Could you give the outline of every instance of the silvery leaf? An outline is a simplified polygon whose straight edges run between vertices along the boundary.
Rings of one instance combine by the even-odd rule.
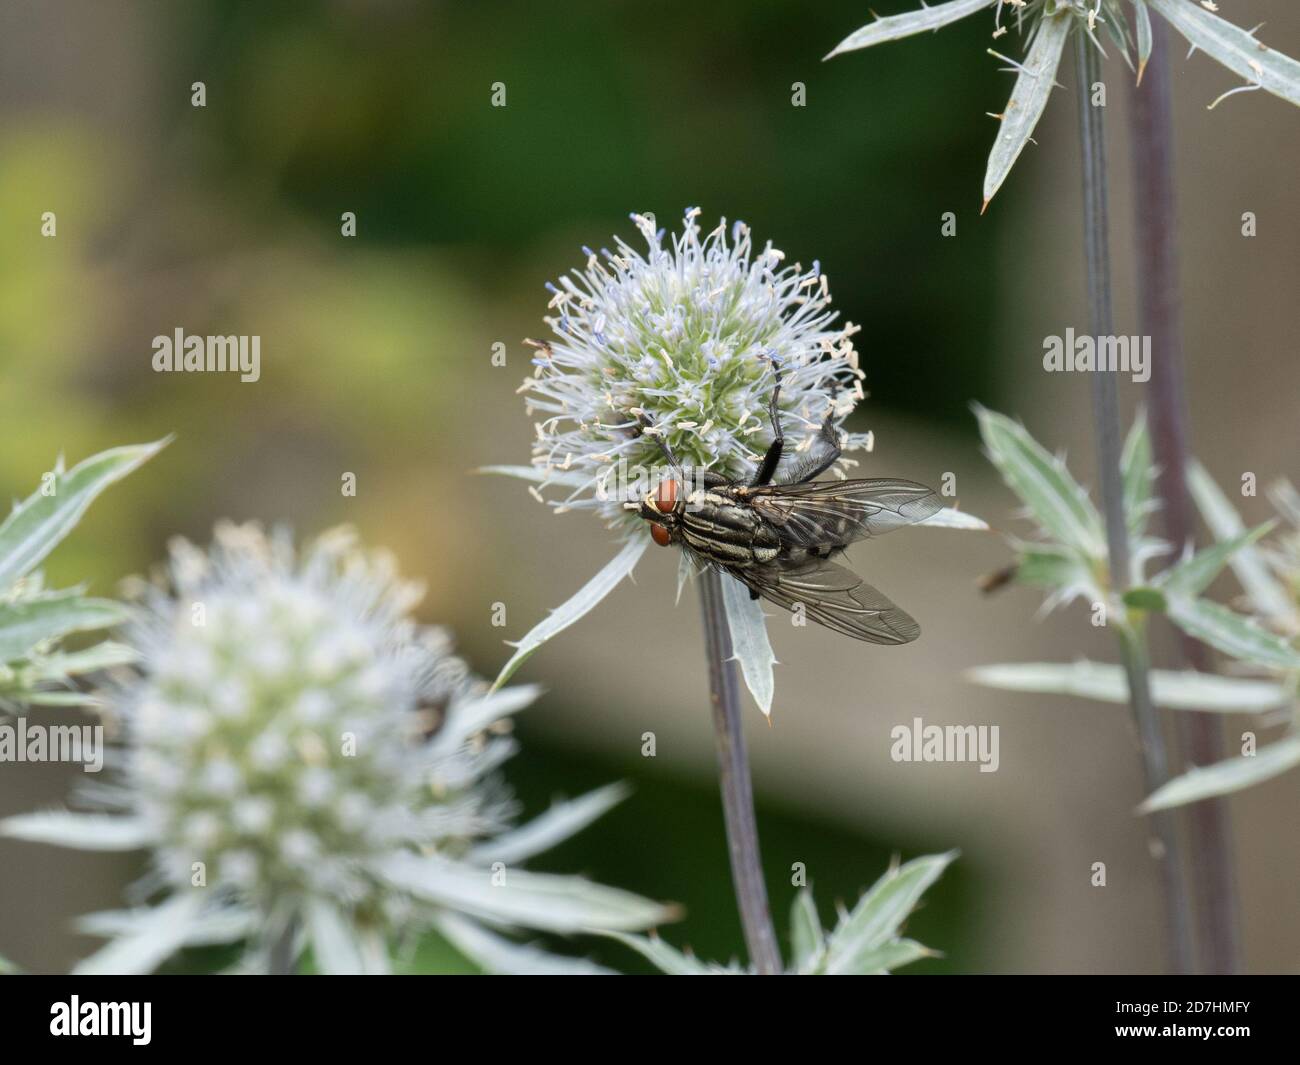
[[[1148,517],[1156,505],[1153,499],[1153,488],[1155,476],[1151,441],[1145,414],[1139,412],[1126,438],[1121,457],[1121,465],[1125,513],[1128,520],[1130,539],[1137,540],[1145,531]]]
[[[1144,71],[1152,51],[1152,34],[1149,11],[1144,0],[1133,0],[1136,22],[1138,62],[1136,83],[1140,85]]]
[[[518,943],[490,931],[478,923],[453,913],[443,913],[437,920],[436,927],[455,947],[489,973],[509,975],[616,975],[612,971],[586,959],[560,956],[531,945]]]
[[[142,821],[126,816],[58,811],[45,811],[12,816],[0,822],[0,834],[12,838],[91,851],[123,851],[143,848],[153,842],[153,835]]]
[[[723,600],[727,616],[734,656],[739,662],[746,685],[764,715],[770,717],[774,692],[774,680],[773,667],[777,661],[772,651],[760,600],[752,599],[747,588],[733,577],[725,573],[720,576]]]
[[[1011,96],[1001,120],[999,131],[989,158],[983,188],[984,208],[1000,188],[1031,136],[1043,112],[1052,90],[1066,41],[1074,20],[1070,13],[1043,16],[1026,59],[1021,67]]]
[[[25,667],[27,675],[32,681],[49,681],[131,664],[139,660],[139,653],[134,647],[106,640],[88,648],[71,652],[58,652],[41,656]],[[78,693],[76,693],[83,701],[86,697]]]
[[[131,911],[124,920],[117,935],[108,944],[76,965],[72,971],[74,975],[133,975],[149,973],[186,944],[194,921],[198,918],[204,899],[200,890],[187,890],[158,905]]]
[[[487,920],[516,926],[565,933],[614,929],[627,930],[646,928],[674,919],[672,910],[626,891],[600,885],[580,877],[552,875],[505,868],[498,884],[494,871],[486,866],[478,868],[439,857],[398,855],[384,862],[384,875],[392,887]]]
[[[1170,619],[1186,633],[1241,661],[1286,671],[1300,671],[1300,651],[1283,639],[1259,626],[1254,620],[1206,599],[1196,598],[1169,597],[1167,613]]]
[[[1205,590],[1219,574],[1235,553],[1259,540],[1276,526],[1276,521],[1269,521],[1255,528],[1209,546],[1182,560],[1157,576],[1154,584],[1171,595],[1196,596]]]
[[[633,569],[650,543],[649,536],[639,536],[627,541],[616,556],[571,598],[530,631],[522,640],[510,645],[518,648],[502,669],[493,685],[494,689],[500,688],[528,657],[550,639],[580,619],[597,606]]]
[[[535,701],[541,689],[535,685],[518,685],[488,693],[465,702],[457,702],[443,725],[430,742],[427,752],[431,760],[453,749],[495,723],[518,712]]]
[[[956,851],[944,854],[922,857],[890,870],[866,893],[850,913],[843,917],[828,939],[823,969],[826,974],[852,973],[865,971],[861,966],[872,963],[876,951],[898,936],[901,927],[923,894],[955,859]]]
[[[122,447],[100,453],[85,460],[70,471],[64,472],[60,461],[49,486],[52,495],[39,490],[17,505],[0,527],[0,591],[34,568],[75,526],[91,503],[106,487],[123,478],[154,455],[169,442],[170,437],[151,444]]]
[[[124,605],[110,600],[83,598],[79,589],[71,589],[0,604],[0,663],[19,660],[40,644],[71,633],[108,628],[120,623],[128,616]]]
[[[743,975],[745,971],[736,966],[725,967],[702,961],[694,956],[678,950],[656,935],[646,937],[630,935],[618,932],[606,932],[607,937],[618,940],[639,953],[667,975]]]
[[[352,923],[332,904],[322,899],[312,898],[305,905],[305,922],[315,961],[321,972],[327,975],[362,975],[365,971],[361,946]]]
[[[577,799],[556,803],[548,811],[522,826],[479,844],[469,851],[470,861],[489,864],[493,862],[516,863],[543,852],[574,835],[602,816],[629,795],[631,790],[626,784],[615,783],[593,791]]]
[[[1273,576],[1258,550],[1248,545],[1231,555],[1229,563],[1257,612],[1271,618],[1290,620],[1300,625],[1300,616],[1286,592]],[[1197,461],[1189,463],[1187,474],[1188,488],[1203,518],[1218,541],[1229,540],[1245,532],[1245,525],[1235,509],[1205,469]]]
[[[1246,80],[1293,104],[1300,105],[1300,63],[1293,59],[1262,44],[1246,31],[1220,18],[1191,0],[1147,0],[1148,4],[1160,14],[1192,44]]]
[[[824,58],[828,59],[849,51],[865,48],[875,44],[900,39],[926,31],[933,31],[985,8],[991,7],[998,0],[949,0],[949,2],[901,14],[879,18],[856,31],[843,40]]]
[[[1209,766],[1195,768],[1171,780],[1156,791],[1138,808],[1140,813],[1148,813],[1238,791],[1279,775],[1300,764],[1300,735],[1293,734],[1259,750],[1257,754],[1229,759]]]
[[[1105,541],[1100,516],[1084,489],[1074,480],[1062,460],[1043,449],[1022,425],[998,413],[977,406],[976,411],[984,444],[989,457],[1009,487],[1015,492],[1047,534],[1091,559],[1100,560],[1106,557]]]
[[[1083,660],[1072,663],[1013,663],[981,666],[966,672],[967,679],[987,687],[1015,691],[1076,696],[1114,704],[1128,705],[1129,699],[1127,681],[1121,666]],[[1158,705],[1172,709],[1238,713],[1261,713],[1287,705],[1293,697],[1284,685],[1266,680],[1220,676],[1192,671],[1150,670],[1152,700]]]
[[[804,886],[796,894],[791,913],[791,938],[795,969],[802,970],[808,968],[821,956],[825,948],[825,937],[812,891]]]

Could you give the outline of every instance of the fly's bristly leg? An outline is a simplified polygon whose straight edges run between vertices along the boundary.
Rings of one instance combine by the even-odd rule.
[[[840,435],[834,425],[835,410],[834,405],[834,395],[831,396],[831,405],[819,431],[819,437],[827,448],[809,469],[799,469],[797,477],[792,479],[797,483],[813,480],[832,467],[841,455],[841,446]]]
[[[650,435],[659,446],[670,466],[680,474],[683,474],[683,468],[664,437],[655,431],[653,423],[643,412],[637,415],[637,419],[640,426],[639,435]]]
[[[781,459],[784,446],[784,438],[780,422],[778,403],[782,378],[781,371],[775,360],[771,359],[774,377],[774,385],[768,407],[773,428],[774,438],[751,485],[756,488],[771,483]]]
[[[820,428],[811,454],[789,471],[789,475],[783,483],[798,484],[811,481],[832,467],[840,457],[842,448],[840,435],[834,424],[836,391],[833,383],[830,398],[830,407]]]

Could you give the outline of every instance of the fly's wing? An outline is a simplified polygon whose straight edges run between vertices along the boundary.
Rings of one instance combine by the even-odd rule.
[[[806,615],[826,627],[863,641],[880,644],[903,644],[916,640],[921,629],[913,618],[847,568],[823,559],[810,559],[794,565],[776,563],[727,570],[763,598],[793,612],[800,603]]]
[[[858,540],[924,521],[943,508],[938,494],[926,486],[909,480],[889,478],[827,481],[762,486],[748,490],[745,498],[788,544],[813,549],[838,548]]]

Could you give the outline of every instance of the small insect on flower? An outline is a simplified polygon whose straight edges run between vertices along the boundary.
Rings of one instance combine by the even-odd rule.
[[[658,441],[676,477],[663,480],[640,501],[623,504],[651,524],[651,537],[659,546],[680,545],[699,564],[719,568],[747,586],[753,599],[762,598],[856,639],[879,644],[902,644],[916,640],[921,630],[914,619],[848,569],[830,560],[853,542],[927,520],[943,508],[935,491],[910,480],[882,478],[817,482],[813,479],[834,465],[842,452],[838,433],[829,414],[808,456],[800,460],[782,483],[773,483],[785,447],[778,407],[782,372],[774,365],[775,382],[768,406],[774,437],[752,482],[742,484],[715,472],[685,469],[662,438]],[[655,427],[642,420],[642,433],[653,436]]]

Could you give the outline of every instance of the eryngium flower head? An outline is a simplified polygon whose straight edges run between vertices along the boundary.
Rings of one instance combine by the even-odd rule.
[[[483,767],[499,761],[508,739],[491,738],[478,751],[416,743],[442,713],[458,714],[475,689],[464,663],[451,655],[444,632],[417,629],[405,616],[421,593],[397,579],[390,559],[356,552],[346,531],[324,536],[299,561],[284,536],[269,541],[254,527],[221,526],[210,555],[180,541],[173,549],[170,590],[153,590],[133,641],[143,654],[143,675],[117,699],[132,740],[125,769],[135,811],[158,841],[158,873],[178,885],[189,883],[191,861],[204,861],[209,884],[232,888],[263,905],[288,893],[314,892],[380,917],[389,901],[369,863],[401,846],[468,840],[503,827],[507,812],[494,795],[471,787]]]
[[[533,699],[533,689],[517,688],[491,694],[452,653],[444,631],[419,627],[407,616],[421,592],[398,577],[387,555],[362,552],[346,530],[324,535],[299,556],[285,533],[268,538],[255,526],[221,525],[209,553],[175,541],[167,583],[146,586],[129,641],[141,656],[139,673],[102,697],[124,733],[119,782],[87,797],[117,815],[39,814],[6,822],[8,834],[79,846],[148,847],[154,858],[146,894],[169,897],[154,909],[89,925],[122,941],[153,937],[161,944],[142,965],[109,945],[90,968],[150,967],[187,942],[249,938],[255,960],[267,958],[271,944],[302,928],[294,949],[310,943],[321,966],[348,971],[381,968],[392,936],[434,925],[472,954],[491,955],[494,967],[537,966],[539,954],[466,922],[466,916],[561,931],[613,922],[644,926],[665,916],[654,904],[573,878],[560,891],[550,878],[505,868],[587,823],[619,798],[616,788],[548,813],[551,828],[519,841],[507,833],[514,805],[494,771],[514,750],[505,719]]]
[[[756,253],[750,230],[743,222],[721,223],[702,238],[697,208],[686,211],[682,232],[668,240],[649,214],[632,216],[646,243],[644,255],[616,237],[614,251],[586,252],[587,264],[549,285],[553,341],[536,344],[535,373],[523,385],[529,412],[541,413],[532,459],[538,481],[571,489],[557,507],[595,508],[608,520],[643,529],[645,523],[619,506],[628,495],[618,484],[665,465],[656,436],[666,441],[682,463],[739,479],[751,477],[773,437],[767,411],[777,366],[782,374],[781,408],[788,452],[808,447],[832,407],[838,427],[863,395],[851,324],[837,325],[826,278],[815,261],[810,269],[785,264],[785,255],[768,242]],[[844,434],[845,451],[869,446],[869,434]]]

